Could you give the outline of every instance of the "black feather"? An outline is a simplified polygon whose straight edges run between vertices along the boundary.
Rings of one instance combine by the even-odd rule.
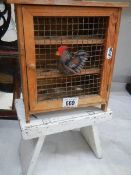
[[[78,51],[74,53],[70,53],[69,51],[65,51],[65,52],[62,56],[59,64],[59,68],[60,72],[64,73],[66,75],[73,74],[81,72],[80,71],[84,66],[87,60],[89,55],[86,51],[82,50],[78,50]],[[76,62],[75,60],[76,58]]]

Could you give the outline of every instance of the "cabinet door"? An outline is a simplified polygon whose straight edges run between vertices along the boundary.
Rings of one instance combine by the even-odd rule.
[[[23,14],[24,34],[25,40],[26,62],[28,84],[30,112],[34,112],[59,110],[65,108],[64,103],[67,98],[72,99],[72,97],[76,97],[76,103],[74,107],[88,106],[95,104],[103,104],[107,103],[108,93],[108,88],[111,77],[114,60],[115,52],[117,25],[119,13],[119,8],[103,8],[75,7],[53,6],[23,6],[22,9]],[[77,74],[66,76],[61,73],[59,69],[59,58],[55,53],[62,44],[68,46],[68,51],[72,53],[82,50],[86,51],[88,54],[88,58],[82,70]]]

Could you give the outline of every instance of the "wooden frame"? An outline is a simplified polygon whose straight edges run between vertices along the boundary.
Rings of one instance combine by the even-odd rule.
[[[86,1],[76,0],[78,1],[72,0],[61,0],[63,1],[59,0],[55,1],[51,0],[53,1],[48,0],[44,0],[44,3],[43,0],[32,0],[34,1],[28,0],[4,0],[8,3],[21,4],[30,4],[39,5],[37,4],[42,5],[58,5],[62,6],[60,5],[67,6],[81,6],[96,7],[128,7],[129,5],[129,3],[127,2],[111,2],[113,1],[109,2],[111,1],[105,2],[90,1]]]
[[[26,120],[28,123],[30,119],[29,115],[33,113],[46,112],[58,110],[62,110],[62,99],[54,100],[48,100],[40,102],[37,102],[36,72],[35,67],[36,67],[35,62],[35,44],[43,44],[43,40],[38,40],[34,38],[33,23],[33,16],[105,16],[109,17],[109,21],[108,30],[106,36],[105,45],[104,64],[102,72],[102,80],[101,84],[100,95],[83,96],[79,97],[79,103],[78,107],[84,107],[92,105],[101,104],[102,109],[106,111],[108,103],[109,94],[111,82],[115,56],[120,20],[122,6],[126,6],[129,4],[118,3],[114,4],[106,3],[107,4],[102,3],[98,4],[93,2],[80,4],[76,2],[72,1],[67,5],[67,1],[62,2],[61,4],[58,0],[57,7],[54,2],[51,6],[47,0],[44,4],[45,6],[36,5],[38,6],[29,5],[24,5],[31,2],[27,0],[23,1],[12,1],[8,0],[8,2],[13,2],[19,5],[16,5],[16,10],[18,30],[19,43],[20,53],[21,67],[23,82],[23,91],[25,107],[26,115]],[[111,59],[107,59],[107,48],[113,48],[113,54]],[[100,40],[88,40],[88,44],[95,42],[103,42]],[[39,0],[37,0],[30,4],[40,4],[43,3]],[[100,71],[95,69],[96,70],[89,70],[89,75],[92,71],[96,72]],[[63,43],[70,43],[70,40],[64,40]],[[48,40],[46,40],[46,44],[49,44]],[[55,74],[53,76],[59,76],[61,75]],[[87,7],[81,7],[85,5]],[[105,4],[106,8],[103,7]],[[73,42],[76,43],[75,39]],[[20,4],[25,4],[21,6]],[[45,76],[50,76],[49,74]],[[52,43],[54,42],[52,39]],[[78,13],[79,10],[79,15]]]

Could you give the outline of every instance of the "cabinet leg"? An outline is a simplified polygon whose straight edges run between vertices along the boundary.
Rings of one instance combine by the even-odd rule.
[[[85,140],[88,144],[94,153],[97,158],[102,158],[102,151],[99,137],[98,132],[96,126],[92,126],[94,125],[90,126],[84,127],[80,129],[81,133]]]
[[[107,110],[108,104],[107,103],[105,104],[101,104],[101,109],[106,112]]]

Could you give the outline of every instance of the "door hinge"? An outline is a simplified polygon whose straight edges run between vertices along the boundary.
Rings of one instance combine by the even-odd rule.
[[[115,28],[115,32],[117,32],[117,23],[116,21]]]

